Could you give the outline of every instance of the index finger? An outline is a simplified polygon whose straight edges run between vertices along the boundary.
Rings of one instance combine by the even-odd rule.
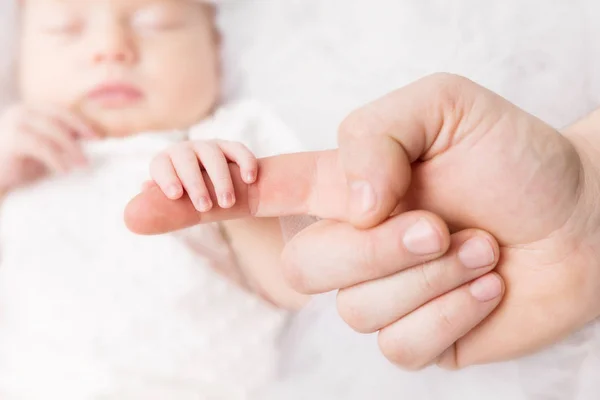
[[[185,228],[196,224],[248,217],[281,217],[297,215],[309,215],[332,219],[344,220],[347,214],[347,206],[348,202],[344,175],[335,150],[329,151],[291,154],[272,157],[258,160],[259,166],[258,180],[253,184],[248,185],[242,181],[238,166],[229,164],[237,199],[236,204],[230,209],[215,208],[207,213],[197,212],[187,196],[177,200],[169,200],[158,187],[149,187],[130,202],[125,211],[125,221],[130,230],[139,234],[160,234]],[[215,192],[210,179],[206,179],[208,189],[213,202],[217,205]]]

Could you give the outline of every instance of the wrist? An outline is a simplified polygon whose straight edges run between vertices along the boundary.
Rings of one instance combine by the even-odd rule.
[[[573,124],[564,131],[564,135],[568,138],[578,151],[578,152],[592,161],[592,166],[596,169],[600,168],[600,145],[600,108],[599,108]]]
[[[0,180],[0,200],[1,200],[9,193],[11,189],[11,185],[4,181]]]
[[[600,317],[600,108],[574,124],[565,131],[565,135],[570,141],[578,153],[581,167],[580,192],[577,210],[573,219],[583,224],[584,234],[579,249],[580,254],[588,260],[587,264],[589,268],[583,276],[587,279],[582,283],[580,294],[583,294],[583,301],[580,305],[582,310],[588,310],[587,321]]]
[[[0,183],[0,201],[7,195],[10,189],[7,185],[1,182]]]

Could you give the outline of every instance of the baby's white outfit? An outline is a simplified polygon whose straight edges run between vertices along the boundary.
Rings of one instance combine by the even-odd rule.
[[[277,339],[286,321],[286,314],[223,276],[236,272],[235,260],[218,224],[199,226],[172,234],[150,237],[137,236],[126,229],[123,219],[123,208],[147,180],[150,161],[158,152],[185,138],[187,133],[165,132],[139,135],[122,139],[110,139],[84,145],[91,166],[65,176],[49,178],[13,192],[5,198],[0,210],[0,394],[1,400],[170,399],[245,399],[270,380],[277,367]],[[214,117],[192,128],[189,133],[193,139],[217,138],[244,142],[258,157],[297,151],[299,146],[294,136],[266,109],[254,102],[243,102],[217,112]]]

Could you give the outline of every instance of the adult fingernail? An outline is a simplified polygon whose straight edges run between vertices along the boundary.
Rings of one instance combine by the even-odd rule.
[[[479,279],[470,285],[470,291],[473,297],[481,302],[487,302],[495,299],[502,294],[502,284],[499,278],[495,274],[491,274],[483,277]]]
[[[463,265],[467,268],[474,269],[491,266],[495,260],[495,253],[490,243],[486,238],[476,237],[465,242],[459,251],[458,256]]]
[[[369,182],[365,181],[358,181],[360,182],[355,182],[350,185],[350,189],[351,201],[353,205],[355,212],[359,214],[363,214],[367,213],[371,211],[375,208],[376,204],[376,197],[375,192],[372,186]]]
[[[428,255],[440,252],[443,246],[442,239],[433,225],[427,219],[420,219],[417,223],[410,228],[408,230],[405,234],[403,240],[404,245],[408,251],[416,255]]]

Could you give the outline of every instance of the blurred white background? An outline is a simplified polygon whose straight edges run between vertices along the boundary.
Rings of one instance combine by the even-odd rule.
[[[600,101],[600,50],[599,3],[594,0],[557,1],[533,0],[480,1],[476,0],[222,0],[221,22],[226,40],[226,68],[230,73],[230,92],[261,98],[276,106],[283,116],[302,136],[312,149],[334,145],[337,125],[350,110],[387,92],[428,74],[441,71],[464,75],[490,88],[557,127],[562,127],[596,106]]]

